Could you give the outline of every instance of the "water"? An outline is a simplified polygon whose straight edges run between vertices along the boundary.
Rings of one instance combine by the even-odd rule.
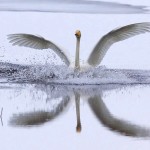
[[[46,0],[42,1],[42,2],[38,0],[34,1],[20,1],[16,0],[12,2],[8,0],[5,1],[1,0],[0,9],[0,11],[22,11],[45,12],[53,12],[72,13],[90,13],[110,14],[132,14],[145,13],[149,13],[149,6],[147,6],[142,3],[142,5],[134,5],[126,4],[118,2],[119,3],[115,2],[95,1],[77,0],[72,0],[68,1],[64,0]],[[127,3],[127,2],[128,1],[124,2]]]

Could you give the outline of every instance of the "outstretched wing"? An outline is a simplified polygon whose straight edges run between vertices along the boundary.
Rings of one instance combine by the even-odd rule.
[[[47,49],[49,48],[53,50],[65,63],[68,67],[70,65],[70,61],[69,60],[65,54],[57,45],[52,42],[47,40],[42,37],[28,34],[10,34],[9,36],[8,34],[8,39],[11,44],[12,42],[12,45],[16,45],[21,46],[28,47],[41,50],[43,49]]]
[[[128,25],[117,29],[113,30],[107,34],[102,37],[96,45],[93,50],[88,59],[88,63],[93,66],[95,66],[99,65],[105,55],[107,51],[110,47],[113,44],[117,42],[125,40],[129,38],[137,35],[147,33],[145,32],[150,32],[150,23],[148,22],[144,22],[142,23],[137,23]]]

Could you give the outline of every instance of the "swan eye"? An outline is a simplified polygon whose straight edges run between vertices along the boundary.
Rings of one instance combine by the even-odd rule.
[[[81,33],[80,30],[77,30],[75,33],[76,37],[81,37]]]

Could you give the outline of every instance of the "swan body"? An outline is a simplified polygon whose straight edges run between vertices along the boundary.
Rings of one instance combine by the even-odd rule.
[[[144,22],[140,23],[137,23],[124,26],[113,30],[109,32],[100,39],[95,46],[90,55],[87,61],[88,64],[93,67],[97,66],[100,64],[109,48],[114,44],[117,42],[122,41],[140,34],[144,34],[145,33],[150,32],[150,22]],[[67,66],[70,66],[71,63],[69,59],[61,48],[56,45],[55,43],[45,39],[42,37],[29,34],[24,34],[20,33],[22,34],[9,34],[8,37],[9,42],[13,45],[23,46],[41,50],[46,49],[50,49],[54,51],[63,61]],[[75,34],[77,40],[76,41],[76,51],[75,64],[74,68],[79,71],[80,69],[79,52],[80,54],[80,43],[81,33],[78,29]]]

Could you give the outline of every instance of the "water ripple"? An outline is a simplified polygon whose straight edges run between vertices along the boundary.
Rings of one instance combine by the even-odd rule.
[[[127,4],[123,4],[112,2],[94,1],[76,0],[77,1],[73,0],[69,1],[69,0],[45,0],[44,2],[39,0],[33,0],[21,1],[17,0],[13,1],[13,2],[9,0],[5,1],[1,0],[0,5],[0,10],[3,11],[30,11],[49,12],[54,12],[73,13],[92,13],[111,14],[130,14],[143,13],[147,13],[149,12],[148,7],[144,6],[136,6]]]

